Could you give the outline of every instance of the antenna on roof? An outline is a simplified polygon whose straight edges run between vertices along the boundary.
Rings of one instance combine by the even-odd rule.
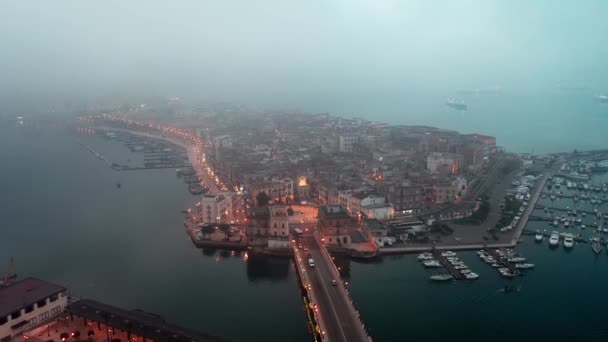
[[[15,258],[11,257],[5,273],[3,277],[0,281],[0,287],[5,287],[10,285],[17,277],[17,276],[14,272],[14,259]]]

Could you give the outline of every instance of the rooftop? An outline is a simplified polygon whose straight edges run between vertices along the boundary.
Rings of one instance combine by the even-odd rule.
[[[0,317],[9,315],[9,314],[33,304],[40,300],[51,296],[66,290],[65,287],[48,282],[35,278],[25,278],[6,287],[0,288]]]
[[[327,217],[339,217],[343,216],[345,217],[349,217],[348,213],[346,211],[342,206],[338,205],[329,205],[325,206],[319,206],[319,210]]]
[[[71,304],[67,307],[67,311],[75,315],[99,322],[107,323],[107,325],[120,330],[130,330],[133,334],[157,341],[226,341],[226,339],[221,338],[201,333],[166,322],[161,316],[139,310],[126,310],[103,303],[92,300],[85,299]]]

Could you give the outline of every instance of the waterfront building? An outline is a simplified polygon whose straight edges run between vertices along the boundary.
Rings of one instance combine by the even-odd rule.
[[[200,222],[207,224],[218,223],[230,223],[233,219],[232,195],[228,193],[221,193],[219,194],[207,194],[203,195],[200,204],[196,206],[199,212]]]
[[[287,206],[282,204],[252,208],[248,210],[247,233],[248,244],[253,247],[276,249],[280,249],[289,248],[289,218],[287,212]]]
[[[0,341],[5,342],[11,341],[15,337],[26,331],[50,322],[62,313],[67,304],[66,288],[62,286],[34,278],[26,278],[4,287],[0,287]]]

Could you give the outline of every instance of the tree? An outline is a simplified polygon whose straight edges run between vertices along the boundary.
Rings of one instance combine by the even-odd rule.
[[[294,211],[290,206],[287,210],[287,214],[290,216],[293,216],[294,215]]]
[[[268,204],[270,199],[268,195],[264,192],[262,192],[264,191],[260,192],[256,195],[256,199],[258,207],[262,207],[267,205]]]

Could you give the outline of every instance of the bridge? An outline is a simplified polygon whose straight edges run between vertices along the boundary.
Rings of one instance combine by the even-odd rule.
[[[298,249],[297,245],[293,245],[295,262],[303,287],[306,291],[313,307],[314,316],[319,326],[318,331],[322,341],[341,342],[371,341],[357,312],[353,305],[346,287],[340,279],[339,273],[329,254],[319,241],[317,236],[311,235],[304,235],[301,239],[302,244],[310,250]],[[316,267],[309,267],[308,262],[309,254],[313,259]],[[332,280],[336,280],[336,284],[332,285]]]

